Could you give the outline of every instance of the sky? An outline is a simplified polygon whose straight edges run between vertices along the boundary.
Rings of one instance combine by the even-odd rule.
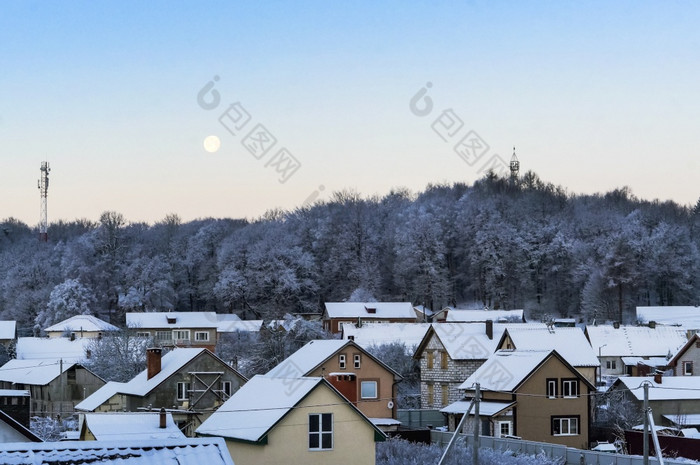
[[[689,2],[460,2],[434,1],[338,2],[316,1],[274,2],[71,1],[59,2],[5,0],[0,5],[0,219],[14,217],[33,226],[39,223],[40,195],[37,185],[42,160],[51,166],[48,200],[48,220],[98,219],[102,211],[119,211],[128,221],[154,223],[173,213],[186,221],[204,217],[255,218],[274,208],[291,209],[341,190],[381,196],[398,187],[420,192],[430,183],[475,182],[490,167],[505,170],[515,147],[522,173],[530,169],[546,180],[577,194],[603,193],[627,185],[638,198],[694,205],[699,198],[700,96],[700,4]]]

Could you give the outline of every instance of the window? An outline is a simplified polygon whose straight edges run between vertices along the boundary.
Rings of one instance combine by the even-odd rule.
[[[563,379],[562,382],[562,394],[564,398],[573,398],[578,397],[579,393],[578,386],[578,379]]]
[[[377,381],[361,381],[361,399],[375,399],[378,397],[377,392]]]
[[[178,382],[177,385],[177,400],[179,401],[188,400],[189,397],[190,383],[186,382]]]
[[[346,367],[346,356],[345,354],[341,354],[340,353],[338,363],[339,361],[339,368],[341,369],[345,369]]]
[[[156,331],[156,340],[161,341],[170,341],[172,338],[172,332],[170,331]]]
[[[446,351],[440,351],[441,361],[441,369],[446,370],[448,367],[448,355]]]
[[[441,384],[441,396],[442,404],[443,406],[447,406],[449,402],[449,385],[447,384]]]
[[[143,338],[148,338],[150,337],[150,333],[148,332],[137,332],[136,335],[136,337]]]
[[[428,369],[432,369],[433,367],[433,352],[434,351],[430,350],[426,352],[426,360],[427,364],[426,368]]]
[[[355,354],[354,357],[354,367],[355,369],[359,369],[361,366],[361,355],[359,354]]]
[[[497,425],[497,437],[509,436],[512,435],[512,422],[508,421],[499,421]]]
[[[614,360],[610,360],[606,361],[606,368],[609,369],[615,370],[616,368],[616,361]]]
[[[195,332],[195,341],[201,341],[205,342],[210,340],[210,335],[208,331],[199,331]]]
[[[331,450],[333,447],[333,417],[331,413],[325,413],[321,414],[309,414],[309,450]]]
[[[552,436],[570,436],[579,434],[579,417],[577,416],[575,417],[552,417]]]
[[[190,330],[173,330],[172,332],[172,336],[174,340],[181,341],[186,340],[190,340]]]
[[[434,385],[432,384],[428,384],[427,387],[427,407],[429,407],[433,406],[434,402]]]
[[[691,361],[684,361],[683,364],[683,375],[686,376],[692,376],[693,374],[693,362]]]
[[[554,378],[548,378],[546,381],[546,387],[547,397],[550,398],[556,398],[557,394],[557,391],[558,379]]]
[[[224,395],[224,398],[229,398],[232,394],[232,385],[231,381],[223,381],[221,385],[221,389]]]

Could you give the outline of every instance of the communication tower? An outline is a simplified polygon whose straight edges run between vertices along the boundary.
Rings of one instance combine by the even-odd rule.
[[[511,181],[513,182],[517,182],[519,173],[519,162],[517,156],[516,157],[515,146],[513,149],[513,154],[510,161],[510,171]]]
[[[38,187],[40,191],[40,211],[39,234],[40,241],[44,242],[48,242],[47,226],[48,228],[47,211],[47,197],[49,182],[49,176],[50,168],[48,162],[45,161],[41,163],[40,173],[41,171],[41,176],[38,182]]]

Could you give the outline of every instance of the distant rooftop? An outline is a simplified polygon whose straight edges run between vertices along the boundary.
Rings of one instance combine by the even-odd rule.
[[[0,340],[10,340],[15,338],[16,332],[16,321],[12,320],[5,320],[0,322]]]
[[[331,318],[359,318],[382,319],[416,319],[416,315],[413,306],[410,302],[326,302],[325,305],[327,314]]]
[[[133,328],[155,329],[160,328],[166,329],[187,328],[218,328],[219,321],[215,312],[145,312],[141,313],[126,313],[126,327]]]
[[[184,435],[175,423],[171,413],[165,413],[165,428],[160,428],[160,412],[110,412],[108,413],[87,413],[81,416],[81,430],[84,424],[97,440],[152,439],[185,439]]]
[[[446,322],[483,322],[490,320],[496,322],[524,322],[524,310],[520,309],[512,310],[475,310],[455,309],[447,307]]]
[[[637,319],[645,323],[653,321],[661,325],[681,326],[687,329],[700,329],[700,306],[638,306],[636,310]]]
[[[587,326],[586,331],[591,346],[596,353],[600,352],[601,356],[608,357],[636,356],[641,357],[666,357],[669,353],[673,356],[687,341],[686,332],[683,328],[664,326],[658,326],[651,328],[644,326],[621,326],[617,328],[611,325],[599,325],[597,326]]]
[[[91,315],[76,315],[44,329],[45,332],[73,332],[77,333],[81,331],[89,332],[112,331],[119,331],[119,328],[96,317]]]
[[[50,338],[20,337],[17,342],[16,351],[16,358],[23,360],[44,360],[42,359],[54,360],[60,358],[67,362],[79,362],[85,359],[86,355],[86,350],[93,341],[92,339],[84,338],[78,338],[72,341],[67,338]]]
[[[366,349],[371,346],[378,346],[383,344],[398,343],[403,343],[410,350],[414,349],[421,341],[431,325],[430,323],[376,323],[364,323],[361,327],[357,327],[354,323],[341,323],[341,330],[344,339],[348,339],[352,336],[357,344]]]

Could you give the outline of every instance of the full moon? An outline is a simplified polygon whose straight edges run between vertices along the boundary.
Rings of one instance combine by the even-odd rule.
[[[206,151],[210,153],[214,153],[218,151],[220,147],[221,143],[219,138],[215,135],[211,135],[206,137],[203,142],[203,146]]]

